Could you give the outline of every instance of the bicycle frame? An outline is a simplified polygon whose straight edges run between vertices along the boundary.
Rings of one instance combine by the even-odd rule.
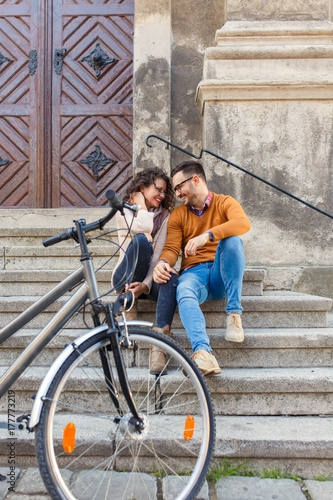
[[[152,326],[152,322],[134,321],[116,323],[111,313],[110,306],[108,308],[111,325],[100,325],[99,314],[104,309],[99,300],[98,286],[90,254],[87,248],[87,243],[84,233],[84,220],[76,221],[77,235],[81,249],[81,266],[6,326],[0,330],[0,345],[62,296],[83,282],[79,288],[66,302],[4,374],[0,380],[0,399],[11,386],[46,346],[65,325],[88,299],[92,306],[92,315],[95,327],[75,341],[62,352],[54,363],[44,379],[38,391],[38,396],[35,401],[33,408],[31,426],[29,421],[29,429],[33,428],[38,423],[43,402],[43,398],[54,376],[54,370],[59,367],[68,354],[79,345],[102,328],[108,330],[111,334],[119,332],[115,325],[120,327],[129,325]],[[132,399],[131,392],[127,380],[126,371],[121,362],[118,340],[111,339],[113,353],[116,360],[121,385],[130,409],[135,418],[138,419],[138,414]],[[112,385],[113,378],[106,365],[102,365],[107,381]],[[118,411],[119,405],[116,394],[109,393]]]
[[[61,308],[23,352],[0,379],[0,399],[16,380],[39,354],[50,341],[84,303],[88,296],[88,288],[85,282],[66,303]],[[82,265],[81,267],[56,286],[49,292],[11,322],[0,331],[0,345],[34,318],[52,304],[60,297],[84,280],[84,270]]]

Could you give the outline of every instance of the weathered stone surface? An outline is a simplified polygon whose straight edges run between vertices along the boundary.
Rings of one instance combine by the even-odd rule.
[[[6,482],[10,480],[10,476],[7,474],[10,474],[10,467],[7,462],[7,466],[1,467],[0,468],[0,474],[1,478],[0,483],[0,498],[1,500],[6,497],[5,496],[6,494],[8,498],[9,488],[14,486],[14,491],[18,481],[21,471],[20,469],[16,467],[13,475],[12,476],[13,484]],[[8,454],[7,456],[7,461],[8,459]]]
[[[295,277],[294,284],[294,290],[298,292],[305,293],[314,293],[319,295],[333,298],[333,267],[306,267]]]
[[[203,79],[198,86],[197,101],[204,115],[204,147],[246,169],[267,181],[328,213],[333,214],[331,191],[331,140],[333,93],[333,82],[330,69],[333,54],[331,42],[332,24],[323,5],[301,2],[283,2],[283,6],[267,1],[260,10],[256,1],[243,3],[236,0],[227,8],[241,8],[243,17],[236,21],[228,21],[217,33],[218,46],[206,50]],[[284,267],[324,267],[330,271],[323,277],[325,290],[330,289],[329,296],[333,296],[331,274],[333,262],[331,220],[308,208],[280,192],[237,170],[207,156],[205,162],[210,185],[224,193],[230,194],[241,202],[252,223],[252,230],[242,237],[248,264]],[[302,21],[286,16],[282,23],[273,13],[284,13],[287,3]],[[306,283],[312,293],[320,286],[320,279],[312,288],[310,276]],[[315,17],[306,18],[305,12],[308,6]],[[314,23],[318,6],[322,21]],[[253,18],[251,8],[256,8],[258,17]]]
[[[125,500],[131,500],[134,498],[150,498],[155,499],[157,495],[157,485],[155,477],[145,474],[120,472],[122,473],[112,472],[112,498],[121,498]],[[96,470],[88,475],[85,474],[85,471],[80,472],[73,492],[75,497],[78,497],[83,500],[91,500],[96,493],[96,486],[99,485],[97,498],[107,498],[107,493],[110,489],[109,478],[110,477],[108,472],[102,473]],[[127,483],[127,489],[124,493],[124,487]],[[100,476],[104,473],[104,479]],[[94,481],[94,475],[96,479]]]
[[[321,482],[323,481],[306,480],[305,485],[308,491],[311,496],[312,500],[331,500],[333,497],[333,481],[329,481]]]
[[[25,472],[22,478],[19,482],[16,489],[16,493],[31,495],[31,494],[35,494],[39,495],[48,494],[46,488],[42,479],[38,468],[28,468]],[[73,473],[68,470],[62,471],[62,476],[68,485]]]
[[[330,414],[333,403],[332,381],[333,377],[333,371],[332,367],[314,368],[224,368],[222,364],[222,371],[220,375],[207,379],[210,391],[214,398],[216,415],[307,415]],[[48,369],[48,366],[34,366],[13,385],[16,395],[16,403],[17,411],[24,412],[30,411],[32,406],[31,396],[36,393]],[[68,394],[74,399],[78,389],[85,389],[94,399],[99,395],[95,386],[100,386],[100,391],[106,391],[105,387],[99,380],[93,367],[88,367],[85,373],[72,379],[66,388]],[[182,375],[169,370],[169,376],[164,377],[161,384],[162,389],[165,384],[169,392],[177,388],[181,380]],[[128,377],[133,390],[141,379],[136,368],[128,369]],[[0,400],[0,411],[6,412],[6,401]],[[5,367],[0,367],[0,375],[5,372]]]
[[[230,20],[263,20],[267,19],[272,20],[287,21],[310,20],[322,20],[329,19],[330,12],[329,7],[330,5],[328,0],[295,0],[291,2],[288,0],[281,0],[278,4],[273,0],[267,0],[263,2],[260,0],[228,0],[227,17]]]
[[[222,500],[226,499],[231,500],[306,500],[301,490],[300,484],[295,481],[287,479],[263,479],[255,477],[227,477],[219,480],[217,484],[217,499]]]
[[[325,367],[331,367],[333,354],[333,328],[311,329],[307,328],[293,329],[261,328],[263,329],[246,329],[244,342],[240,344],[229,342],[224,339],[225,329],[208,329],[208,333],[215,357],[223,368],[288,367]],[[69,343],[86,331],[86,329],[66,329],[55,337],[39,356],[37,361],[32,364],[43,366],[50,366],[55,357],[60,354],[65,344]],[[3,354],[7,364],[12,363],[22,351],[38,334],[40,330],[24,329],[2,343]],[[173,329],[174,334],[173,339],[192,354],[190,343],[184,330]]]
[[[164,478],[162,487],[164,500],[174,500],[181,492],[184,487],[184,482],[185,484],[191,479],[187,476],[177,477],[167,476],[169,477]],[[195,496],[196,500],[209,500],[209,491],[207,482],[205,481],[203,485],[199,491]]]
[[[2,208],[1,211],[1,223],[0,236],[4,234],[2,230],[8,228],[13,237],[18,232],[20,232],[20,228],[25,228],[29,230],[30,235],[34,234],[31,228],[47,228],[47,232],[52,230],[48,228],[67,228],[73,226],[73,219],[80,217],[86,219],[87,223],[92,222],[106,215],[108,208],[89,208],[85,207],[75,208],[66,208],[64,207],[60,209],[24,209],[16,208],[15,210]],[[52,234],[45,234],[47,235],[52,236]]]
[[[332,443],[333,437],[332,427],[333,417],[324,418],[301,416],[303,417],[259,416],[218,416],[217,421],[217,441],[215,456],[241,457],[246,458],[253,457],[280,458],[309,459],[314,461],[314,467],[317,459],[327,459],[332,461],[333,455]]]

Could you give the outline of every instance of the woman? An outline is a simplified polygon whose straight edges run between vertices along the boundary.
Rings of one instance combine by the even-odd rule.
[[[166,240],[168,219],[175,202],[173,189],[169,178],[162,169],[154,167],[143,170],[137,174],[128,188],[124,196],[124,200],[141,207],[134,219],[132,213],[124,208],[124,217],[118,211],[116,216],[120,251],[120,256],[112,278],[113,285],[118,293],[124,290],[132,290],[136,298],[145,298],[157,301],[156,312],[155,330],[172,337],[172,333],[170,330],[176,306],[176,290],[178,277],[175,270],[171,278],[167,283],[160,285],[153,281],[153,271]],[[152,347],[150,371],[155,374],[166,373],[165,364],[165,353],[157,347]],[[133,267],[133,256],[138,256],[131,284],[128,284]],[[128,234],[128,227],[136,233],[132,241]]]

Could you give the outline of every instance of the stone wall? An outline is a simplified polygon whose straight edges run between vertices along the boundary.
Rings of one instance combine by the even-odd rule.
[[[202,81],[198,85],[197,102],[203,118],[203,146],[226,158],[327,212],[333,215],[333,150],[332,146],[333,114],[333,25],[330,18],[331,1],[292,1],[228,0],[225,25],[217,31],[215,45],[206,49]],[[248,265],[265,266],[268,270],[266,288],[283,288],[333,297],[333,221],[251,177],[206,155],[205,164],[211,185],[217,191],[233,195],[242,203],[252,223],[252,230],[244,238]]]
[[[331,139],[333,127],[333,25],[331,21],[332,0],[209,0],[185,0],[181,2],[173,0],[135,0],[134,91],[134,170],[154,164],[168,169],[189,157],[158,142],[150,150],[145,144],[146,135],[157,134],[196,154],[204,147],[225,157],[323,210],[333,214],[333,176]],[[203,156],[211,189],[234,196],[242,203],[252,223],[252,230],[244,239],[248,265],[265,267],[267,271],[266,288],[283,288],[333,297],[333,253],[332,220],[304,206],[245,174],[208,156]]]
[[[133,155],[134,169],[137,170],[152,165],[159,165],[169,171],[171,166],[184,159],[184,155],[179,155],[176,150],[166,150],[161,143],[156,143],[156,147],[149,149],[145,144],[145,138],[150,134],[155,134],[191,150],[202,148],[202,117],[195,101],[196,88],[202,78],[205,49],[214,43],[216,30],[225,23],[225,0],[195,0],[184,0],[180,1],[170,0],[135,0],[134,69],[134,126]]]

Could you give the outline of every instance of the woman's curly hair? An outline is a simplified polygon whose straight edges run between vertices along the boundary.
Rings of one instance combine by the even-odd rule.
[[[129,201],[131,195],[140,191],[141,186],[148,187],[153,184],[156,179],[163,179],[166,183],[166,194],[162,202],[161,201],[161,206],[166,209],[170,212],[174,208],[175,202],[175,197],[173,188],[170,179],[163,169],[156,167],[152,167],[145,169],[136,174],[131,183],[127,188],[125,192],[123,197],[124,201]]]

